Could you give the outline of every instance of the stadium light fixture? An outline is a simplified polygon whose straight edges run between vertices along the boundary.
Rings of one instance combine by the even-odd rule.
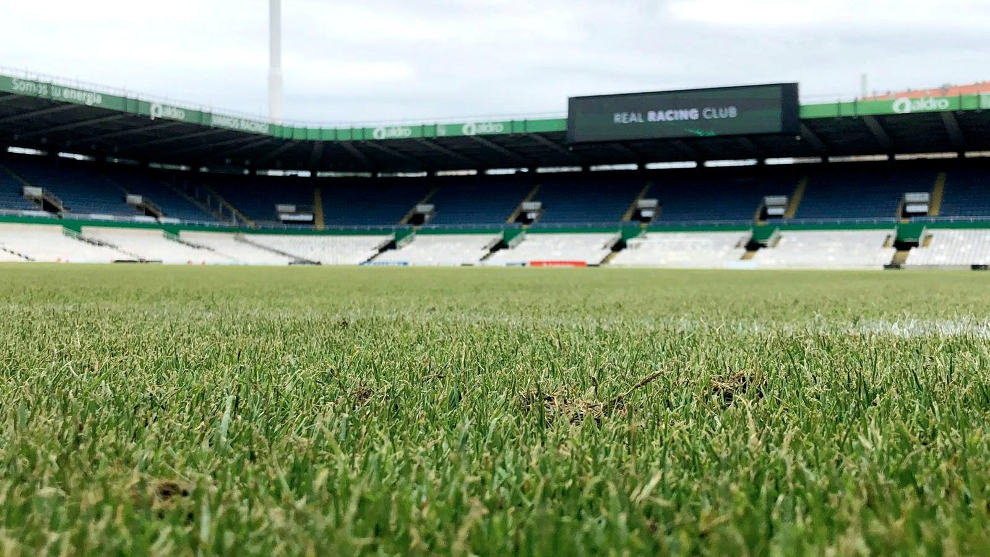
[[[281,0],[269,0],[270,57],[269,78],[269,119],[277,123],[282,121],[282,81],[281,58]]]

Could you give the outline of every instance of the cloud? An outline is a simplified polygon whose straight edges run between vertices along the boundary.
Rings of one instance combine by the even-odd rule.
[[[799,81],[804,99],[830,99],[857,94],[860,73],[869,73],[872,87],[881,90],[986,80],[986,29],[990,27],[990,3],[983,1],[889,0],[815,2],[799,0],[546,0],[525,3],[512,0],[367,0],[360,2],[283,0],[283,62],[287,119],[311,121],[382,121],[480,115],[563,112],[569,95],[725,85],[772,81]],[[0,0],[0,59],[4,64],[242,112],[261,113],[267,105],[267,3],[262,0],[174,0],[166,4],[97,0],[83,4],[58,1],[57,9],[16,0]]]

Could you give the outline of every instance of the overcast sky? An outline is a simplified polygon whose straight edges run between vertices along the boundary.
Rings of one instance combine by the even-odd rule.
[[[570,95],[697,87],[798,80],[804,101],[856,96],[861,73],[868,73],[870,89],[881,91],[990,80],[990,0],[480,0],[283,0],[285,118],[315,122],[359,122],[564,112]],[[173,0],[153,3],[130,0],[48,1],[0,0],[0,65],[78,79],[250,114],[267,114],[268,0]]]

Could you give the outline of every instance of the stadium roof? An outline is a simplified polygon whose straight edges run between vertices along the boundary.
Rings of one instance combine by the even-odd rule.
[[[872,100],[800,105],[800,134],[707,137],[609,142],[590,145],[568,145],[566,141],[566,117],[386,125],[362,127],[285,125],[208,110],[190,108],[95,86],[80,86],[56,79],[0,75],[0,144],[190,166],[275,168],[326,171],[360,171],[379,172],[591,165],[658,162],[836,156],[990,150],[990,93]]]

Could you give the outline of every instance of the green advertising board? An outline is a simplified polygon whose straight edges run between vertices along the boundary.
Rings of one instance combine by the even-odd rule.
[[[796,84],[778,84],[671,92],[572,98],[568,118],[546,118],[501,120],[478,120],[454,123],[392,124],[364,127],[304,125],[287,125],[118,94],[114,94],[51,81],[0,75],[0,92],[135,114],[154,120],[166,120],[300,141],[383,141],[424,138],[466,137],[511,134],[565,132],[575,141],[599,141],[654,137],[672,137],[793,132],[797,121]],[[989,93],[941,97],[921,97],[812,104],[799,106],[799,117],[807,119],[990,109]]]

